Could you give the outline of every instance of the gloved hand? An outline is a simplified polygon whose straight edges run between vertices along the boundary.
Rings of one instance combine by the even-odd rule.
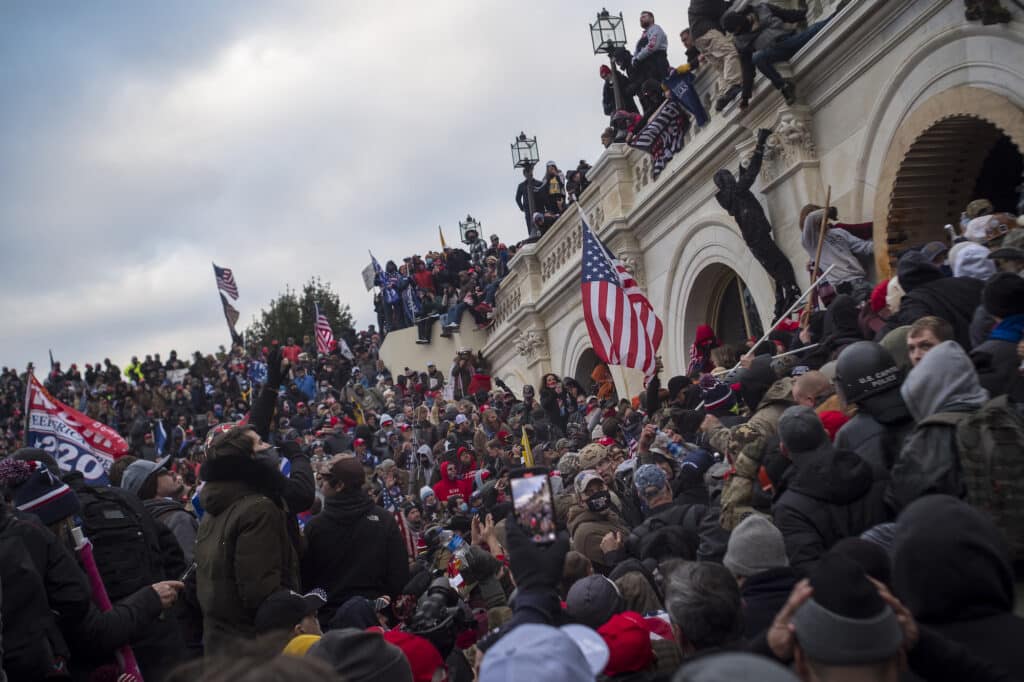
[[[567,533],[560,531],[553,543],[543,545],[534,543],[516,520],[514,514],[510,513],[506,519],[506,532],[511,572],[517,588],[526,591],[533,589],[540,590],[556,589],[562,579],[565,557],[569,549],[569,539]]]
[[[764,145],[769,137],[773,132],[769,129],[762,128],[758,130],[757,137],[757,145]]]

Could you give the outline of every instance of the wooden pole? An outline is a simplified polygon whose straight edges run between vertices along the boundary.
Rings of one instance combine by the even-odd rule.
[[[827,189],[826,201],[823,210],[818,240],[815,257],[813,263],[811,280],[814,281],[818,279],[818,274],[820,271],[820,259],[828,223],[828,216],[830,204],[831,192],[830,184]],[[813,288],[808,298],[807,304],[802,317],[807,318],[817,305],[817,297],[816,288]]]
[[[748,339],[752,336],[752,330],[749,317],[749,314],[746,308],[742,282],[738,274],[735,279],[739,296],[739,300],[745,327],[745,334]]]

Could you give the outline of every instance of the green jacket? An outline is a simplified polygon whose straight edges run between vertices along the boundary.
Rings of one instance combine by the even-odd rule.
[[[274,489],[262,483],[270,475],[260,470],[264,467],[253,460],[241,462],[236,457],[226,457],[232,466],[214,467],[214,474],[201,491],[200,500],[205,512],[198,529],[195,548],[196,574],[198,597],[204,616],[204,641],[207,653],[214,653],[228,645],[233,637],[252,637],[255,633],[253,622],[258,608],[269,595],[282,589],[300,589],[298,557],[288,535],[286,512],[280,505],[261,491]],[[231,469],[229,476],[236,480],[223,480],[217,469]]]

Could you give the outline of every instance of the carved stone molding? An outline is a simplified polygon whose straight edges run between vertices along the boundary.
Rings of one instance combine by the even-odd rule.
[[[642,260],[633,254],[623,253],[618,255],[619,260],[641,288],[645,288],[645,279],[643,269]]]
[[[801,162],[818,160],[812,133],[812,118],[809,109],[804,106],[796,106],[780,111],[771,134],[766,143],[761,178],[767,184],[773,181],[794,165]]]
[[[515,342],[515,346],[518,354],[524,357],[529,365],[541,360],[549,357],[546,333],[532,329],[521,333],[517,338]]]

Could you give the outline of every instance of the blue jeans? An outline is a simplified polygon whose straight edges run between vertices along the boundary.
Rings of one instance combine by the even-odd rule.
[[[449,308],[445,324],[448,326],[458,326],[460,322],[463,313],[467,307],[467,303],[460,302]]]
[[[752,57],[752,62],[765,77],[769,79],[776,88],[781,88],[784,84],[784,80],[774,66],[775,63],[789,60],[804,46],[828,23],[829,19],[825,19],[809,26],[806,30],[792,35],[767,48],[754,53]]]

